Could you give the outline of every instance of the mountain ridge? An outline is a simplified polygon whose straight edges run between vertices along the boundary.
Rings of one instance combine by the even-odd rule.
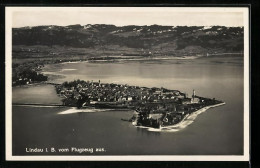
[[[71,48],[76,51],[75,56],[78,50],[80,54],[95,55],[95,51],[99,55],[111,55],[115,54],[124,55],[130,54],[137,55],[153,55],[157,56],[166,55],[192,55],[210,53],[223,53],[242,52],[244,44],[244,27],[208,26],[171,26],[151,25],[137,26],[135,25],[119,26],[104,24],[91,24],[83,25],[78,24],[74,25],[64,26],[49,25],[29,27],[15,28],[12,29],[13,50],[14,56],[21,57],[24,49],[32,48],[37,51],[42,49],[54,52],[55,48],[59,50]],[[40,46],[38,50],[36,46]]]

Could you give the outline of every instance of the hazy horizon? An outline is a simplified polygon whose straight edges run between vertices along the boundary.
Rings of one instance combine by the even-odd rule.
[[[151,26],[155,25],[160,26],[168,26],[177,27],[179,26],[177,25],[178,26],[168,25],[161,25],[157,24],[149,25],[127,25],[119,26],[112,24],[71,24],[69,25],[41,25],[31,26],[15,27],[12,28],[23,28],[32,27],[47,26],[51,26],[66,27],[76,25],[84,26],[89,25],[113,25],[117,27],[133,26],[143,26],[143,27],[147,26]],[[230,26],[214,25],[208,26],[200,25],[202,26],[196,25],[198,26],[186,26],[189,27],[211,27],[215,26],[228,27],[245,27],[243,26]],[[185,27],[185,25],[181,26],[178,27],[184,27]]]
[[[235,8],[187,8],[165,7],[81,7],[78,8],[74,7],[67,8],[63,7],[19,7],[15,8],[9,8],[12,12],[12,28],[19,28],[28,26],[30,27],[44,25],[50,25],[65,26],[78,24],[82,25],[93,24],[108,24],[118,26],[134,25],[139,26],[151,25],[174,26],[217,26],[236,27],[240,27],[244,25],[244,14],[245,10],[241,8],[233,9]]]

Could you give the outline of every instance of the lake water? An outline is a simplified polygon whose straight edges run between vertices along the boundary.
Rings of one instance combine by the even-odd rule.
[[[155,132],[133,126],[128,122],[121,121],[121,118],[131,118],[133,111],[117,111],[113,110],[103,111],[93,111],[89,110],[81,113],[66,113],[70,108],[62,108],[13,106],[13,155],[30,155],[33,153],[27,153],[24,148],[69,148],[73,147],[84,148],[104,148],[105,152],[83,153],[85,155],[202,155],[243,155],[243,57],[238,57],[223,56],[186,60],[154,60],[132,61],[110,62],[89,62],[67,63],[48,65],[44,68],[44,73],[50,75],[50,82],[60,83],[77,79],[93,81],[101,80],[101,83],[113,83],[152,87],[163,87],[171,89],[176,89],[191,95],[194,88],[196,90],[196,94],[200,96],[219,99],[226,102],[226,105],[210,109],[198,116],[189,126],[176,132]],[[13,103],[51,103],[55,104],[61,101],[55,92],[53,86],[47,85],[40,85],[29,87],[13,88]],[[39,155],[76,155],[79,153],[54,153],[46,152]]]

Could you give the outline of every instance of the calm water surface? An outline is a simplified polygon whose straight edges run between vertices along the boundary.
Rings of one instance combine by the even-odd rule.
[[[130,118],[134,111],[107,111],[92,113],[88,113],[58,114],[69,109],[67,108],[27,107],[13,106],[13,155],[29,155],[25,152],[25,148],[41,148],[50,147],[61,148],[80,147],[78,148],[100,147],[105,148],[106,152],[96,153],[83,153],[86,155],[144,155],[243,155],[243,65],[241,57],[221,57],[219,58],[207,58],[191,60],[142,61],[122,62],[113,63],[105,62],[90,62],[68,63],[49,65],[44,68],[44,73],[51,75],[51,82],[60,83],[76,79],[100,81],[104,83],[113,83],[134,85],[152,87],[163,87],[171,89],[177,89],[190,95],[195,88],[197,95],[206,97],[219,99],[225,101],[226,105],[207,110],[205,113],[200,114],[192,124],[178,132],[152,132],[145,129],[132,127],[131,123],[121,121],[121,118]],[[58,103],[60,100],[57,96],[52,86],[46,85],[41,85],[25,88],[13,88],[13,102],[18,103],[42,102],[47,103]],[[63,155],[76,153],[43,153],[48,155],[53,154]]]

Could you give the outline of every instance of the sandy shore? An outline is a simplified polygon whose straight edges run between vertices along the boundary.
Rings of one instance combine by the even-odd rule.
[[[189,125],[194,122],[198,115],[208,110],[208,109],[223,105],[226,103],[224,102],[222,103],[221,103],[214,105],[204,107],[196,111],[191,114],[185,116],[182,121],[174,125],[168,126],[163,126],[159,128],[155,128],[144,126],[135,126],[141,128],[145,128],[149,130],[147,131],[162,132],[176,132],[181,130],[185,128]]]

